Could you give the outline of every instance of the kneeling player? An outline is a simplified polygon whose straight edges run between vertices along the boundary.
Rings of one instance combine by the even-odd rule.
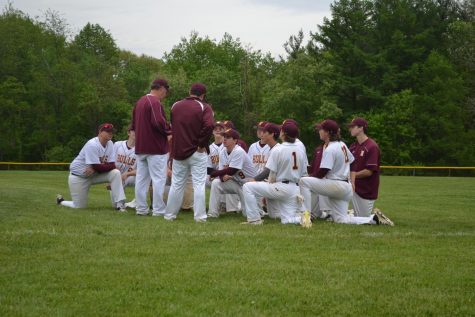
[[[332,120],[325,120],[317,126],[321,140],[325,142],[320,168],[316,177],[303,177],[300,181],[300,189],[304,199],[305,209],[311,210],[312,195],[322,195],[327,197],[327,204],[334,222],[348,224],[378,224],[393,225],[392,221],[380,212],[370,217],[355,217],[347,214],[349,202],[352,196],[352,186],[349,181],[350,171],[350,165],[354,158],[350,151],[344,143],[340,141],[339,128],[336,122]]]
[[[245,203],[247,211],[247,220],[244,224],[258,225],[263,223],[260,216],[258,206],[256,201],[256,197],[264,197],[270,200],[275,200],[279,202],[281,223],[286,224],[290,223],[295,224],[302,223],[301,204],[299,201],[300,194],[298,185],[299,179],[303,176],[307,175],[307,167],[308,163],[307,158],[301,147],[295,144],[295,140],[298,135],[298,128],[294,123],[287,121],[282,125],[280,136],[283,143],[273,147],[265,167],[269,170],[268,182],[250,182],[243,185]]]
[[[128,139],[126,140],[114,142],[114,146],[116,167],[121,173],[122,182],[124,187],[135,187],[135,178],[137,165],[135,151],[135,132],[130,124],[127,131],[128,135]],[[135,198],[132,201],[125,204],[126,207],[131,208],[136,208]]]
[[[246,212],[242,190],[242,185],[248,180],[256,176],[255,168],[246,153],[237,143],[239,139],[239,133],[231,129],[226,129],[223,135],[224,139],[223,143],[225,148],[220,151],[219,164],[219,169],[210,173],[210,177],[214,178],[211,184],[211,191],[209,201],[208,217],[218,217],[221,198],[222,194],[237,194],[242,202],[242,211],[245,216]]]
[[[102,183],[110,183],[112,195],[111,196],[112,202],[116,209],[122,212],[126,211],[124,203],[126,198],[124,192],[120,170],[116,169],[114,161],[114,153],[112,140],[113,130],[113,124],[106,123],[99,126],[98,131],[98,136],[91,139],[84,145],[79,154],[73,161],[70,166],[70,174],[68,180],[72,201],[65,201],[62,195],[58,195],[56,200],[58,204],[72,208],[87,208],[88,193],[91,185]]]

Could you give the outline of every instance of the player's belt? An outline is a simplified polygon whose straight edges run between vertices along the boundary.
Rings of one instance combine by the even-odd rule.
[[[282,180],[284,181],[280,181],[285,184],[290,184],[288,183],[294,184],[298,186],[300,185],[297,183],[292,182],[287,180]]]

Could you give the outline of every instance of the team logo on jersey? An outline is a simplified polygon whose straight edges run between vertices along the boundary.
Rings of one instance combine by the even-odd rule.
[[[217,165],[219,162],[219,155],[212,155],[210,158],[211,162],[213,165]]]
[[[105,155],[101,157],[99,157],[99,159],[101,164],[107,163],[108,161],[108,157],[109,156]]]
[[[364,155],[364,150],[361,150],[360,156],[363,157]]]
[[[264,164],[268,161],[265,160],[265,156],[263,155],[253,155],[253,164]]]

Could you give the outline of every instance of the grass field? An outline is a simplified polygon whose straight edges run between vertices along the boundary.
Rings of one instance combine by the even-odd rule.
[[[238,225],[244,219],[237,215],[228,215],[204,224],[194,223],[191,213],[180,213],[178,221],[170,222],[154,217],[136,217],[132,211],[122,215],[112,210],[107,192],[100,184],[91,191],[89,209],[73,210],[55,205],[55,194],[60,192],[70,199],[66,172],[43,172],[1,171],[0,176],[0,316],[299,316],[475,316],[475,178],[382,177],[381,197],[377,204],[396,223],[396,227],[374,226],[353,226],[319,222],[309,230],[268,220],[260,227]]]

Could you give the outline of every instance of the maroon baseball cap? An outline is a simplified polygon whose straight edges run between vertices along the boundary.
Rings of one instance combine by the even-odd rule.
[[[268,122],[266,121],[260,121],[256,126],[257,129],[260,130],[258,129],[262,130],[264,129]]]
[[[164,79],[156,78],[152,83],[151,87],[154,88],[159,89],[157,88],[164,87],[168,92],[170,88],[167,81]]]
[[[297,138],[299,135],[299,131],[298,127],[294,122],[287,120],[285,120],[281,127],[281,130],[288,136],[292,138]]]
[[[224,121],[223,123],[225,127],[226,128],[235,129],[235,127],[232,121],[228,120]]]
[[[264,132],[269,132],[267,133],[273,134],[278,137],[280,133],[281,128],[282,127],[278,125],[270,122],[268,122],[263,129]]]
[[[234,139],[238,140],[240,137],[239,133],[236,130],[229,128],[224,131],[223,135],[226,139],[226,137],[230,137]]]
[[[359,117],[355,117],[348,126],[350,127],[357,126],[363,127],[366,128],[368,127],[368,123],[367,122],[364,118]]]
[[[288,118],[290,119],[285,119],[282,124],[285,124],[286,122],[290,122],[297,126],[297,127],[299,126],[296,120],[292,119]]]
[[[102,124],[98,127],[98,129],[99,133],[103,131],[110,132],[115,132],[114,126],[110,123],[104,123]]]
[[[316,125],[316,128],[320,130],[321,129],[322,129],[330,133],[331,134],[337,134],[339,129],[338,125],[335,121],[330,119],[327,119]]]
[[[225,128],[225,126],[223,122],[224,121],[216,121],[214,125],[214,128],[219,127]]]
[[[204,84],[200,83],[193,83],[190,89],[194,95],[200,96],[206,94],[207,90],[206,86]]]

